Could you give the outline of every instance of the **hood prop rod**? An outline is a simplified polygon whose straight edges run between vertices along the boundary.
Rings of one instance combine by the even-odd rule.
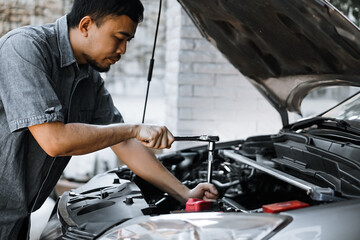
[[[148,81],[146,93],[144,108],[143,113],[142,123],[146,122],[145,121],[145,117],[147,105],[149,92],[150,87],[150,83],[152,79],[152,76],[155,59],[154,58],[156,46],[158,32],[160,19],[162,3],[162,0],[160,0],[159,3],[159,8],[157,22],[155,34],[153,47],[152,56],[150,62],[148,73],[147,81]]]

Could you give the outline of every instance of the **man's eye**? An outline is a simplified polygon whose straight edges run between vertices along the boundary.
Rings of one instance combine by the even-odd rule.
[[[126,39],[121,38],[116,38],[118,42],[122,42]],[[128,41],[126,42],[130,42],[133,38],[130,38],[125,40]]]

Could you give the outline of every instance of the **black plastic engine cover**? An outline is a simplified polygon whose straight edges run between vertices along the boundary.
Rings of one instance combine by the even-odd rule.
[[[66,239],[92,239],[99,235],[113,226],[135,217],[144,215],[143,211],[149,212],[149,206],[142,195],[140,190],[136,184],[132,182],[118,178],[115,173],[108,173],[99,175],[94,178],[84,186],[70,192],[65,192],[61,197],[58,204],[58,213],[63,227],[63,231]]]

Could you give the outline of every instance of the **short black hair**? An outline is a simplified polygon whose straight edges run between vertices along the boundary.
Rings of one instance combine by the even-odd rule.
[[[105,17],[113,15],[116,16],[126,15],[135,22],[139,23],[143,20],[143,16],[144,8],[140,0],[75,0],[71,12],[67,15],[68,27],[73,28],[78,26],[82,18],[86,16],[90,16],[95,22],[98,27],[102,24]]]

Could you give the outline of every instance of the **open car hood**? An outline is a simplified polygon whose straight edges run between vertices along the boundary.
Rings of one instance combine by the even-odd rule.
[[[302,101],[309,91],[318,87],[339,85],[360,86],[360,29],[352,23],[334,7],[326,1],[322,0],[202,0],[178,0],[206,39],[216,46],[241,73],[247,76],[249,80],[260,92],[277,110],[282,118],[283,125],[288,125],[288,111],[301,114],[300,107]]]

